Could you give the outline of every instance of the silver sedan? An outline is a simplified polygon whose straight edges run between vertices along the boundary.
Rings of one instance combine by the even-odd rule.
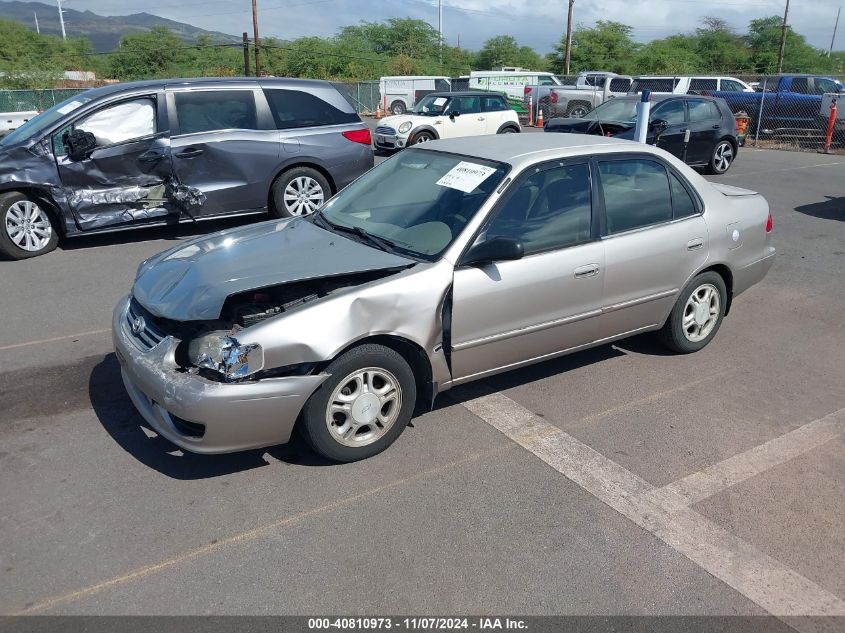
[[[317,215],[245,226],[183,243],[142,263],[131,292],[114,310],[113,335],[126,389],[151,428],[186,450],[201,453],[229,452],[285,443],[297,429],[317,452],[336,461],[352,461],[380,453],[400,435],[416,408],[456,385],[647,331],[656,331],[666,346],[679,353],[697,352],[714,338],[735,297],[763,278],[774,261],[768,203],[756,192],[709,182],[663,150],[631,142],[578,135],[508,135],[439,141],[401,153],[372,170],[330,200]]]

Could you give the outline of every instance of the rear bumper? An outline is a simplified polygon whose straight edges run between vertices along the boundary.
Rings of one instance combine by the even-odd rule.
[[[141,348],[126,325],[127,297],[116,306],[113,316],[113,341],[127,393],[144,420],[159,434],[187,451],[208,454],[233,452],[284,443],[288,441],[299,414],[306,401],[327,377],[323,375],[286,377],[235,383],[220,383],[178,370],[174,355],[179,341],[169,336],[147,351]]]
[[[740,269],[734,271],[733,280],[733,296],[735,297],[763,279],[770,269],[775,259],[775,248],[771,246],[767,246],[766,251],[763,257]]]

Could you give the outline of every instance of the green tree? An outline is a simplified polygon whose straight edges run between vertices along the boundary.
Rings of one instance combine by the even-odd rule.
[[[600,20],[591,28],[584,28],[581,24],[576,28],[572,35],[571,71],[576,72],[587,70],[603,70],[621,73],[636,72],[633,60],[640,46],[631,39],[632,27],[619,22]],[[562,73],[564,69],[565,36],[548,57],[549,63],[554,72]]]
[[[480,70],[491,70],[500,66],[515,66],[538,70],[543,69],[545,65],[544,60],[531,48],[527,46],[519,46],[515,38],[505,35],[500,35],[487,40],[476,56],[475,61],[476,68]]]
[[[747,46],[743,38],[730,29],[724,19],[712,17],[703,17],[704,26],[696,30],[693,49],[699,58],[701,70],[716,73],[732,72],[747,69],[750,61],[750,54]]]
[[[695,38],[684,35],[674,35],[664,39],[652,41],[639,48],[634,60],[634,66],[638,74],[675,75],[689,74],[702,71],[700,56],[695,53]]]
[[[782,25],[782,18],[778,16],[769,17],[752,20],[749,25],[747,39],[748,44],[751,50],[751,61],[756,71],[764,73],[776,72]],[[808,44],[804,36],[795,32],[789,25],[787,29],[783,67],[783,72],[827,72],[831,65],[830,59],[821,51]]]
[[[185,67],[189,63],[190,57],[188,50],[181,40],[165,27],[154,27],[148,32],[126,35],[121,40],[118,49],[112,56],[110,68],[112,76],[121,80],[129,80],[158,77],[174,76],[177,67]]]

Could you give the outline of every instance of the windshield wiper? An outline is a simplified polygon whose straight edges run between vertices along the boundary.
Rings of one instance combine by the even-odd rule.
[[[325,217],[322,213],[318,212],[318,213],[313,214],[312,219],[313,222],[319,225],[323,228],[329,230],[333,230],[339,227],[333,223]]]
[[[374,235],[368,232],[364,229],[358,226],[345,226],[336,224],[332,224],[334,229],[345,232],[354,234],[370,244],[382,250],[395,254],[397,253],[396,245],[385,239]]]

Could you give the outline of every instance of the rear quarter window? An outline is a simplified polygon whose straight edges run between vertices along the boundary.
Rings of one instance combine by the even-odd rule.
[[[304,91],[287,89],[265,88],[265,92],[277,129],[288,129],[341,124],[357,123],[361,120],[354,111],[346,112],[325,101],[317,96]]]

